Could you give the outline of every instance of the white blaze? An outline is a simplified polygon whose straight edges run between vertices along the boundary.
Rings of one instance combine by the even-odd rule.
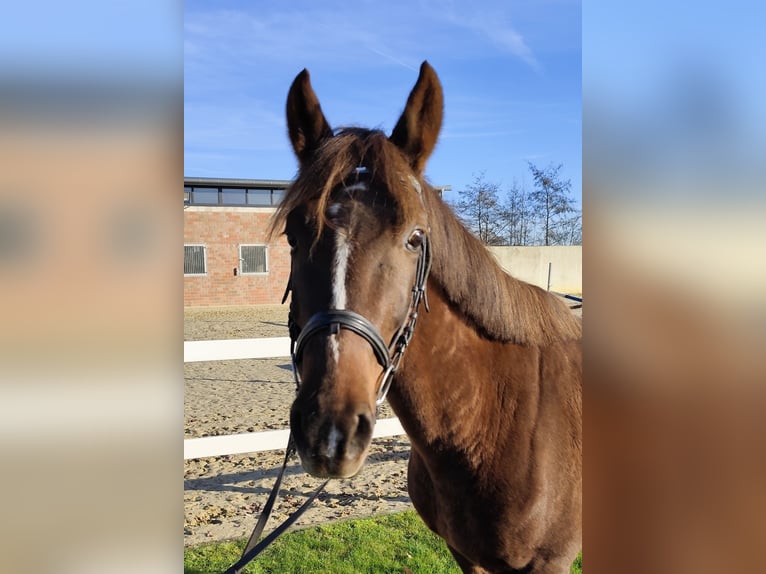
[[[346,283],[347,266],[350,253],[350,247],[346,237],[343,233],[338,232],[336,235],[336,249],[333,264],[332,295],[331,307],[335,309],[345,309],[347,304]]]
[[[341,310],[346,308],[347,302],[346,281],[348,260],[350,255],[350,246],[346,236],[341,232],[336,232],[336,248],[333,263],[331,293],[331,308]],[[330,335],[329,340],[330,350],[336,365],[339,359],[339,346],[338,337],[334,335]]]
[[[327,453],[327,457],[331,459],[335,458],[339,443],[342,436],[341,434],[333,424],[328,435]]]

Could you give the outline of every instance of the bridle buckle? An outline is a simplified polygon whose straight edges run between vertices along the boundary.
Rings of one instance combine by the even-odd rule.
[[[388,392],[390,388],[397,366],[392,362],[381,375],[380,382],[377,393],[376,406],[380,407],[385,400]]]

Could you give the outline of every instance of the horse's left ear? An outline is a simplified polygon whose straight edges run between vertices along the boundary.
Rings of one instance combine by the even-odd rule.
[[[397,145],[409,160],[412,167],[418,174],[422,174],[427,160],[435,147],[441,126],[443,114],[443,94],[441,85],[435,71],[425,60],[421,65],[419,77],[409,97],[405,108],[390,137],[390,141]]]

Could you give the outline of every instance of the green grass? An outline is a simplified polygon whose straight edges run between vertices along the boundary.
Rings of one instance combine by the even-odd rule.
[[[252,574],[311,574],[319,572],[338,574],[359,574],[402,573],[406,572],[436,574],[461,574],[443,541],[429,530],[415,512],[408,511],[376,518],[342,522],[289,533],[279,539],[243,571]],[[184,574],[216,574],[223,571],[238,559],[246,541],[241,541],[202,545],[185,549],[184,558]],[[582,574],[582,559],[581,554],[572,566],[572,574]]]

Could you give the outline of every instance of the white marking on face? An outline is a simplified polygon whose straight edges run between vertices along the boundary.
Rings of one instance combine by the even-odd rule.
[[[410,182],[413,186],[418,194],[421,195],[422,193],[422,188],[419,182],[414,176],[410,174],[409,177]]]
[[[334,459],[337,452],[340,441],[342,437],[341,434],[333,424],[328,435],[327,444],[327,458]]]
[[[347,237],[340,229],[336,234],[336,242],[332,273],[331,298],[331,308],[340,310],[344,310],[347,305],[346,281],[348,260],[350,255],[350,245]],[[330,335],[328,339],[329,351],[336,366],[339,360],[339,343],[337,335]],[[342,205],[338,203],[333,203],[328,206],[326,213],[330,219],[336,218],[342,213]],[[347,192],[367,191],[368,187],[365,182],[357,182],[343,188]]]
[[[336,248],[333,263],[331,293],[331,308],[341,310],[346,308],[347,302],[346,281],[348,260],[350,255],[350,245],[345,234],[339,231],[336,234]],[[330,353],[336,365],[339,360],[339,343],[337,335],[330,335],[328,339],[329,341]]]
[[[326,210],[327,215],[329,219],[335,219],[341,214],[342,210],[342,205],[339,203],[332,203]]]
[[[336,232],[336,247],[333,264],[332,303],[332,308],[337,309],[345,309],[347,303],[346,282],[347,267],[350,254],[350,246],[345,234],[341,232]]]
[[[339,361],[339,343],[337,335],[331,334],[328,338],[328,342],[331,355],[335,364],[337,365]]]

